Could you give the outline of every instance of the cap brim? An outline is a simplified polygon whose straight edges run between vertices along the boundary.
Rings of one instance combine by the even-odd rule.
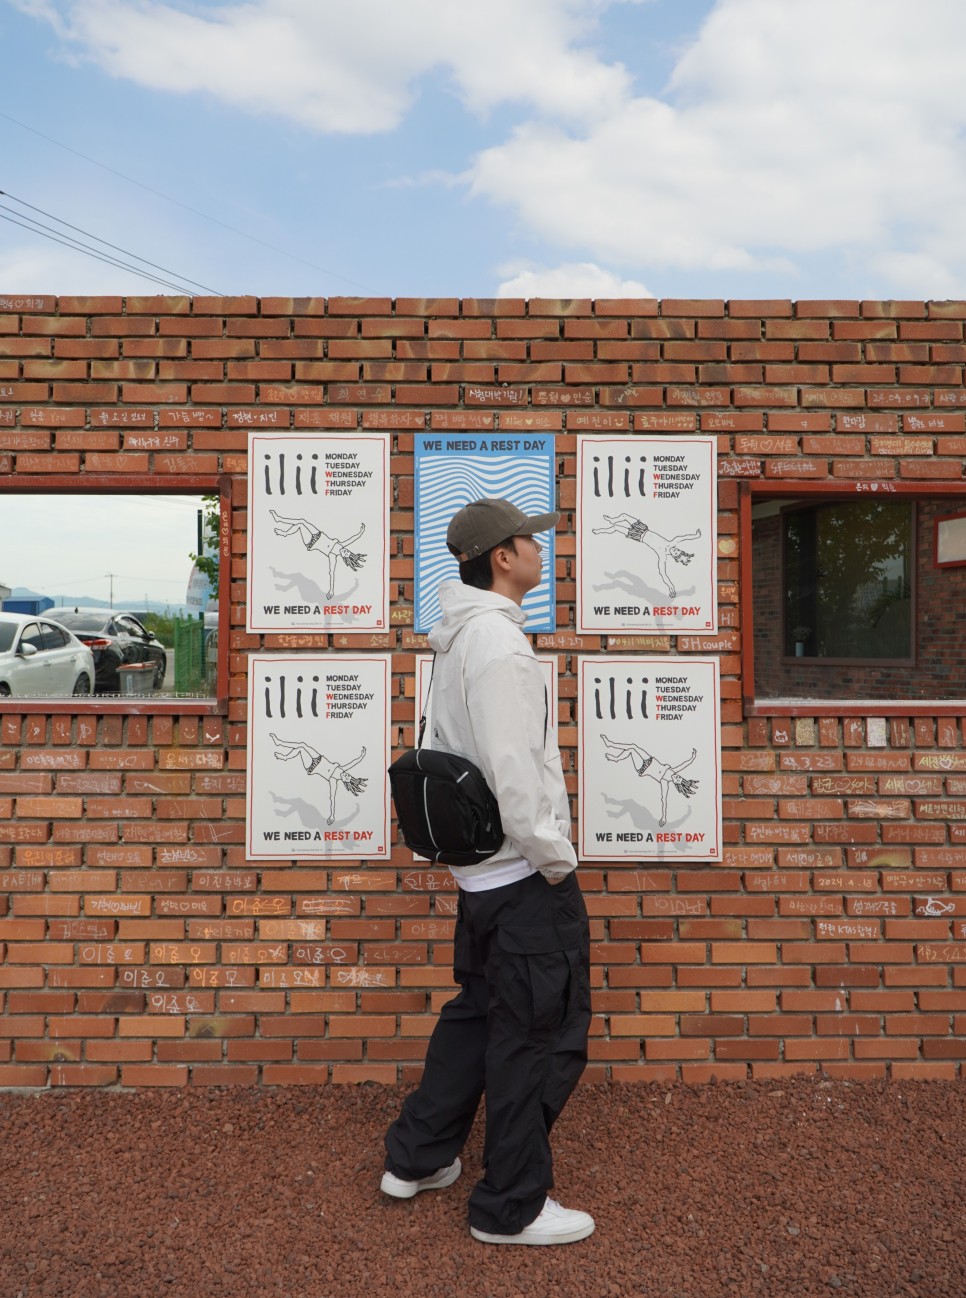
[[[559,521],[561,516],[559,512],[555,511],[539,515],[527,517],[525,522],[518,527],[515,533],[517,535],[533,535],[554,529]]]

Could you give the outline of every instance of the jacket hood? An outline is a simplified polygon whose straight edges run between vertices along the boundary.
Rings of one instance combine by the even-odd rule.
[[[492,591],[485,591],[465,584],[457,580],[445,580],[439,586],[439,601],[443,617],[430,631],[428,637],[431,648],[439,652],[447,651],[461,628],[472,618],[489,613],[498,613],[522,628],[527,620],[525,611],[508,598]]]

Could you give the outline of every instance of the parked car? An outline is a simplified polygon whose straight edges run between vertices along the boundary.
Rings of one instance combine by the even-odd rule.
[[[119,693],[121,689],[119,668],[126,665],[148,663],[154,663],[153,688],[160,688],[163,683],[167,666],[166,651],[161,642],[132,614],[108,608],[76,607],[57,609],[57,618],[91,649],[94,657],[96,694]]]
[[[16,613],[0,612],[0,697],[25,698],[93,694],[95,671],[93,653],[79,638],[62,625],[48,618]]]

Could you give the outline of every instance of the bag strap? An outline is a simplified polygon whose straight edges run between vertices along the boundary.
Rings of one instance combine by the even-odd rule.
[[[421,748],[425,730],[428,710],[436,659],[436,653],[434,650],[429,683],[427,689],[425,702],[420,720],[416,748]]]

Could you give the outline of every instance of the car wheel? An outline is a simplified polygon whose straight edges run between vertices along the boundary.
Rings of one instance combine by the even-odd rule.
[[[91,694],[91,686],[90,679],[85,672],[78,677],[73,690],[73,696],[86,696]]]
[[[11,697],[11,690],[9,685],[4,682],[0,682],[0,697]]]
[[[155,689],[160,689],[163,685],[166,672],[166,657],[161,657],[163,658],[156,663],[153,684]]]

